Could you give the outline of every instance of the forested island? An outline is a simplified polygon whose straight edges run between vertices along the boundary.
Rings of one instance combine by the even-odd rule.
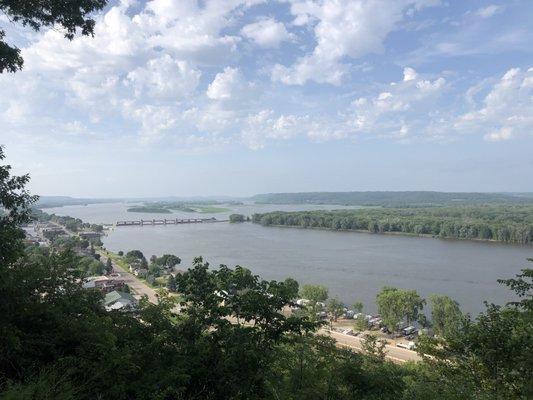
[[[178,211],[190,213],[218,213],[231,211],[230,209],[225,207],[219,207],[223,204],[228,204],[215,201],[201,201],[193,203],[187,202],[148,202],[143,204],[145,205],[131,207],[126,210],[129,212],[155,213],[168,214],[174,211]]]
[[[533,244],[533,205],[495,205],[475,206],[457,206],[414,208],[366,208],[353,210],[283,212],[278,211],[253,215],[252,221],[268,227],[272,225],[354,231],[364,231],[374,233],[391,233],[423,235],[445,238],[480,240],[490,240],[504,243]]]
[[[423,191],[368,191],[364,192],[314,192],[257,194],[250,199],[259,204],[325,204],[393,207],[416,207],[431,206],[498,203],[515,204],[533,204],[533,193],[490,193],[468,192],[445,192]]]

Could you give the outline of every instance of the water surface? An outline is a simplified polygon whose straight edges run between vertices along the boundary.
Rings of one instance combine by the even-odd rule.
[[[246,266],[265,279],[283,279],[291,276],[302,284],[309,283],[323,284],[329,288],[330,294],[349,304],[357,300],[364,302],[367,312],[375,312],[375,294],[385,285],[416,289],[423,297],[435,292],[445,294],[458,300],[464,311],[475,314],[483,309],[483,300],[501,304],[511,299],[508,291],[497,283],[497,279],[512,276],[528,265],[526,258],[533,257],[533,247],[501,244],[373,234],[270,227],[264,227],[250,223],[236,224],[222,223],[132,227],[118,227],[103,239],[104,245],[112,251],[139,249],[147,256],[171,253],[181,256],[184,270],[196,256],[202,256],[213,265],[221,264]],[[188,217],[200,215],[225,219],[230,213],[208,214],[195,214],[179,212],[168,214],[127,213],[126,209],[131,205],[115,203],[64,207],[45,210],[61,215],[68,215],[96,223],[112,223],[117,220]],[[245,205],[241,206],[226,206],[234,212],[250,215],[254,212],[306,210],[326,208],[314,205]]]

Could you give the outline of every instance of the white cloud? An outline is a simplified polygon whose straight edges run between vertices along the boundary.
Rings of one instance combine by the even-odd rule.
[[[206,93],[208,98],[215,100],[228,100],[234,98],[242,91],[244,86],[245,86],[244,79],[238,68],[226,67],[223,72],[218,73],[209,85]]]
[[[287,8],[278,6],[271,15],[261,15],[263,7],[252,8],[259,0],[153,0],[130,7],[126,0],[96,16],[96,37],[80,37],[66,41],[60,31],[53,29],[38,33],[21,31],[16,37],[26,61],[25,69],[18,74],[0,76],[0,140],[7,135],[19,137],[27,143],[59,143],[103,140],[137,144],[153,142],[179,146],[217,146],[238,142],[256,150],[273,143],[301,138],[318,142],[365,137],[378,137],[404,141],[418,139],[456,137],[459,133],[470,132],[489,141],[508,140],[533,132],[532,102],[533,72],[512,68],[499,80],[483,77],[469,89],[462,87],[471,75],[464,73],[458,78],[433,71],[418,72],[410,66],[417,64],[395,59],[389,52],[375,63],[372,59],[359,61],[360,65],[351,64],[353,60],[368,54],[382,52],[389,36],[416,17],[416,9],[437,3],[423,0],[288,0],[291,14],[281,15]],[[390,84],[377,81],[382,76],[378,65],[382,60],[387,67],[404,66],[403,77]],[[299,54],[294,55],[286,51],[264,51],[296,38],[289,30],[298,33]],[[310,81],[340,85],[319,92],[313,84],[303,88],[272,84],[273,80],[289,85],[304,85]],[[449,44],[453,51],[442,55],[461,53],[461,32]],[[471,18],[481,24],[491,21]],[[245,41],[253,42],[256,46],[244,46]],[[292,24],[280,22],[292,17]]]
[[[455,127],[462,131],[483,133],[486,140],[493,141],[506,140],[519,135],[531,135],[533,131],[533,68],[523,71],[518,68],[512,68],[505,73],[490,89],[488,93],[474,110],[460,116],[455,123]]]
[[[149,60],[145,66],[137,68],[128,73],[126,80],[126,84],[132,86],[135,92],[135,96],[139,97],[148,95],[155,98],[170,98],[179,99],[193,94],[199,82],[201,74],[199,70],[193,68],[189,62],[172,59],[174,58],[167,54],[160,57]]]
[[[298,25],[317,22],[314,26],[316,45],[312,53],[299,58],[292,66],[288,67],[279,64],[275,65],[272,71],[272,80],[291,85],[303,85],[309,80],[313,80],[319,83],[340,84],[348,69],[343,59],[347,57],[354,59],[369,53],[379,53],[383,51],[383,43],[389,33],[396,29],[397,25],[404,17],[404,12],[411,7],[418,9],[425,6],[439,3],[435,1],[413,0],[396,0],[392,1],[382,0],[375,1],[351,0],[331,0],[315,1],[291,0],[291,12],[295,17],[295,23]]]
[[[295,37],[287,31],[284,24],[272,18],[264,19],[257,22],[246,25],[241,30],[241,34],[248,39],[251,40],[261,47],[270,48],[278,48],[281,42],[291,40]]]
[[[244,144],[250,148],[256,150],[264,147],[270,141],[288,140],[297,136],[308,135],[312,131],[314,122],[308,115],[300,116],[289,114],[283,114],[279,115],[270,109],[264,109],[254,114],[250,114],[243,119],[241,137]]]
[[[511,139],[512,135],[512,129],[508,127],[504,127],[497,131],[492,132],[485,135],[484,134],[484,139],[488,141],[492,141],[494,142],[507,140]]]
[[[408,81],[415,80],[417,77],[418,76],[416,72],[413,68],[407,67],[405,67],[403,72],[404,76],[403,81]]]
[[[425,113],[429,114],[432,109],[436,108],[443,92],[446,87],[446,80],[442,77],[432,80],[420,79],[418,74],[413,68],[405,68],[403,81],[391,83],[387,89],[373,96],[358,98],[352,102],[353,109],[351,118],[351,125],[355,132],[368,133],[395,138],[405,138],[411,134],[426,135],[430,134],[423,124],[422,117]]]
[[[498,13],[504,10],[502,6],[492,4],[486,7],[481,8],[476,11],[475,14],[476,15],[483,18],[489,18]]]
[[[142,128],[139,137],[140,141],[146,143],[161,139],[163,132],[175,126],[177,119],[173,108],[166,106],[160,106],[156,107],[151,105],[147,105],[136,107],[132,104],[127,104],[124,108],[125,115],[141,123]]]

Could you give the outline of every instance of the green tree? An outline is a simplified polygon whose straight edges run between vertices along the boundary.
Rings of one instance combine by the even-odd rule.
[[[298,296],[299,290],[299,285],[297,281],[295,279],[291,278],[286,278],[284,281],[284,287],[286,288],[287,292],[286,296],[292,301],[296,300]]]
[[[0,11],[7,16],[10,21],[20,23],[24,26],[28,26],[37,31],[44,27],[50,27],[57,26],[62,28],[65,37],[71,41],[79,29],[82,35],[93,35],[94,31],[95,21],[87,17],[92,13],[102,9],[106,4],[108,0],[42,0],[37,3],[29,0],[2,0],[0,3]],[[15,72],[23,67],[23,59],[18,48],[11,46],[4,41],[5,35],[5,31],[0,29],[0,73],[6,72]]]
[[[325,286],[317,285],[307,284],[302,287],[300,294],[303,298],[315,303],[320,302],[325,302],[328,298],[328,290]]]
[[[111,274],[113,271],[113,265],[111,260],[112,259],[108,257],[106,261],[106,263],[105,270],[107,274]]]
[[[398,329],[398,325],[404,320],[409,324],[418,318],[425,302],[415,290],[404,290],[391,287],[384,287],[381,292],[377,295],[376,302],[378,307],[378,311],[382,318],[383,322],[390,331],[395,331]]]
[[[326,287],[319,285],[305,284],[302,288],[300,292],[300,296],[308,301],[307,307],[313,318],[316,318],[316,314],[320,309],[320,303],[325,302],[328,298],[328,290]]]
[[[173,275],[169,275],[167,282],[167,289],[172,293],[176,292],[177,288],[176,280],[174,276]]]
[[[382,361],[385,359],[386,353],[385,349],[386,341],[379,339],[376,335],[370,334],[366,334],[362,343],[363,350],[370,355]]]
[[[432,326],[436,334],[445,338],[455,336],[458,332],[462,324],[464,317],[457,302],[447,296],[434,294],[429,297],[430,302]]]
[[[145,257],[143,253],[139,250],[131,250],[126,253],[125,257],[125,261],[131,264],[137,263],[142,264],[143,268],[147,268],[148,265]]]
[[[245,216],[241,214],[231,214],[229,217],[230,224],[231,223],[238,223],[245,222]]]
[[[172,254],[164,254],[164,255],[155,259],[155,262],[157,265],[169,267],[174,267],[179,264],[181,263],[181,259],[177,256]]]
[[[0,214],[0,265],[5,265],[13,261],[22,254],[24,248],[21,241],[24,237],[24,232],[20,229],[20,225],[31,221],[31,206],[39,198],[30,195],[25,186],[29,181],[29,175],[15,176],[10,175],[11,165],[0,165],[0,209],[4,209],[4,213]],[[3,148],[0,146],[0,163],[5,159]]]
[[[356,330],[360,331],[364,331],[368,329],[369,328],[369,324],[367,320],[363,314],[360,314],[355,317],[355,325]]]
[[[327,310],[333,320],[336,322],[341,315],[343,314],[344,310],[344,305],[337,298],[333,298],[328,301],[327,308]]]
[[[488,399],[530,399],[533,395],[533,334],[533,310],[531,300],[533,293],[533,269],[525,269],[514,279],[502,280],[521,300],[502,306],[487,303],[485,311],[474,320],[466,317],[455,335],[439,338],[422,338],[418,346],[419,351],[432,357],[425,360],[429,367],[438,372],[441,377],[441,386],[450,388],[455,386],[463,390],[463,398]]]
[[[362,302],[358,301],[357,301],[352,304],[353,308],[356,313],[362,313],[364,306]]]
[[[355,319],[355,329],[359,331],[364,331],[368,329],[369,327],[368,322],[365,315],[363,313],[364,306],[362,302],[358,301],[356,301],[353,305],[354,311],[356,312]]]

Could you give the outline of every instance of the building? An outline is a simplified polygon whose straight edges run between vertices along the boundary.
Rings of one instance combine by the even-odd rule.
[[[104,306],[107,311],[117,310],[130,311],[134,310],[137,306],[137,301],[131,294],[117,291],[113,291],[106,294],[104,300]]]
[[[90,277],[84,280],[82,287],[88,289],[93,288],[99,290],[105,294],[109,293],[113,291],[123,291],[125,286],[125,282],[121,280],[111,279],[106,276],[93,276],[95,277]]]
[[[101,233],[97,232],[79,232],[78,235],[81,239],[91,240],[95,239],[99,239],[101,237]]]

